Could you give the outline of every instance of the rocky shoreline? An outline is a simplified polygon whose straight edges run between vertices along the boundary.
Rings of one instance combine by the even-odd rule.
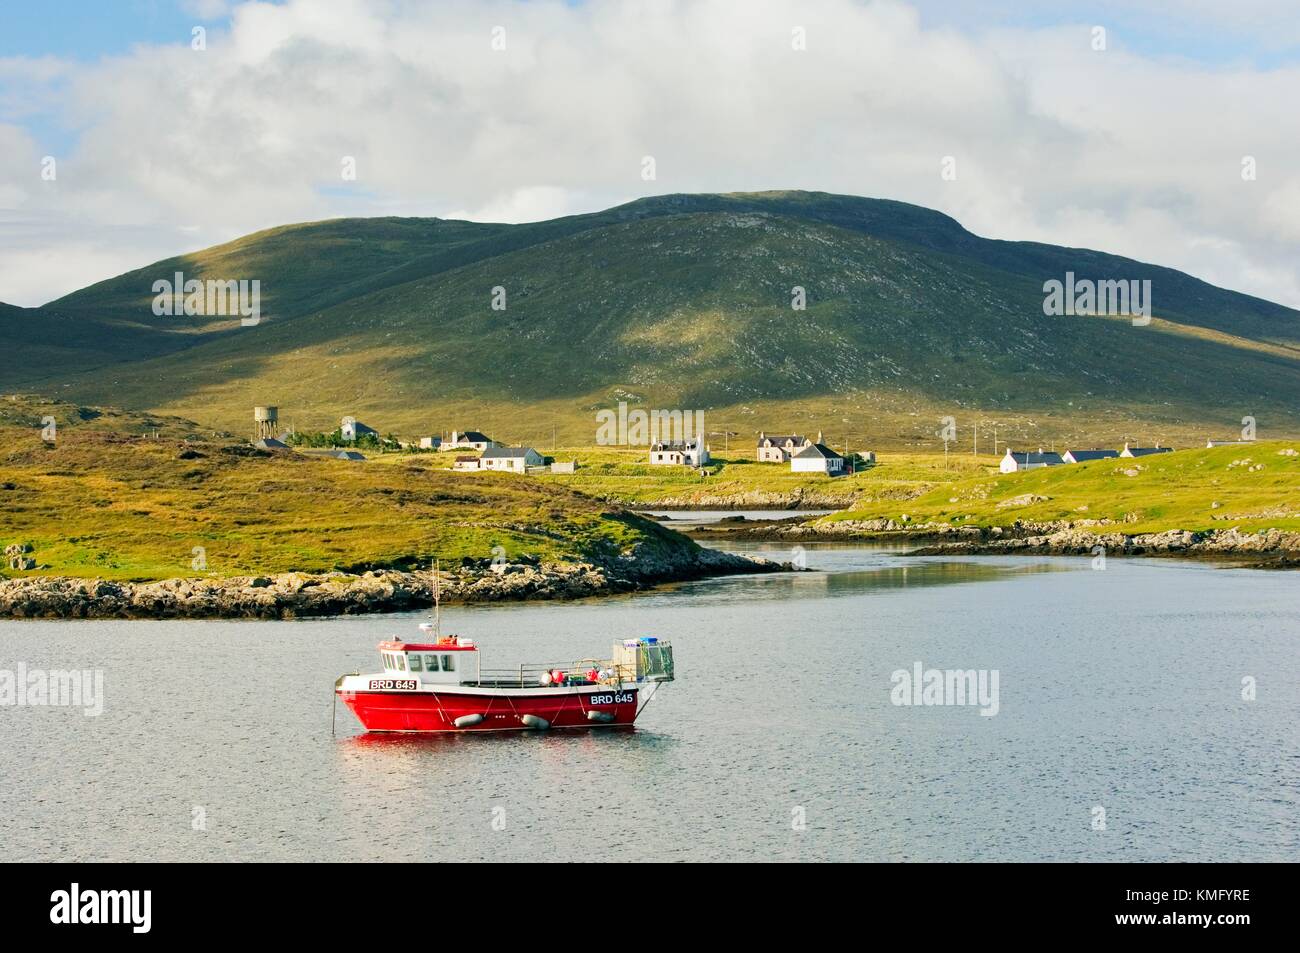
[[[693,537],[715,539],[804,541],[821,539],[930,544],[909,550],[907,555],[972,555],[1025,554],[1070,556],[1093,555],[1099,545],[1111,556],[1171,556],[1232,561],[1247,565],[1278,568],[1300,568],[1300,533],[1274,529],[1245,533],[1234,527],[1224,530],[1190,531],[1177,529],[1136,535],[1108,529],[1115,524],[1101,520],[1042,522],[1018,521],[1006,527],[955,526],[945,523],[916,524],[885,519],[824,521],[791,519],[772,521],[741,521],[690,532]]]
[[[33,576],[0,581],[0,617],[31,619],[132,619],[217,618],[278,619],[420,610],[432,605],[433,574],[428,571],[371,570],[360,574],[337,572],[234,577],[222,579],[182,578],[140,583],[67,577]],[[664,554],[637,547],[631,553],[598,562],[546,563],[525,560],[499,565],[483,560],[440,571],[441,597],[444,604],[521,600],[571,599],[633,591],[664,583],[716,576],[763,572],[794,571],[792,565],[702,548]]]

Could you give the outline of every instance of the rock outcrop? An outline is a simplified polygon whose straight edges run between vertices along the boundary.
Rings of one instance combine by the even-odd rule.
[[[417,610],[431,605],[433,576],[429,571],[374,570],[361,573],[289,573],[272,576],[244,576],[221,579],[181,578],[139,583],[65,577],[35,576],[0,581],[0,616],[23,618],[239,618],[271,619]],[[519,562],[495,565],[487,559],[440,572],[443,603],[460,603],[532,599],[568,599],[635,590],[666,582],[720,575],[793,570],[791,565],[703,548],[656,548],[637,546],[627,553],[596,562],[553,563]]]

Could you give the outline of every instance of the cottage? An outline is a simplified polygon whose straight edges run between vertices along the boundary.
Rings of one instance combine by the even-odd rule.
[[[450,441],[441,443],[439,449],[445,450],[458,449],[471,449],[481,453],[488,449],[502,446],[484,434],[477,431],[469,431],[459,432],[453,430]]]
[[[441,448],[442,441],[440,436],[424,436],[419,439],[418,447],[421,449],[428,449],[437,450]]]
[[[488,470],[500,470],[518,473],[525,473],[528,467],[544,466],[544,459],[534,448],[516,447],[491,447],[484,451],[479,459],[479,469]]]
[[[463,471],[479,469],[479,457],[471,455],[460,455],[455,457],[453,464],[453,469]]]
[[[1062,465],[1064,461],[1060,455],[1054,452],[1044,452],[1041,447],[1037,452],[1023,452],[1017,453],[1008,448],[1004,457],[1000,463],[1000,472],[1008,473],[1034,469],[1051,466]]]
[[[1127,442],[1123,449],[1118,455],[1119,457],[1130,458],[1154,454],[1158,453],[1171,452],[1172,448],[1163,448],[1158,446],[1150,448],[1130,447]]]
[[[790,457],[791,472],[819,472],[834,476],[845,472],[845,458],[819,441],[810,444]]]
[[[790,460],[793,455],[810,446],[813,442],[806,437],[799,435],[766,435],[765,432],[760,432],[757,448],[757,462],[765,462],[784,463]]]
[[[562,462],[556,461],[551,464],[550,469],[553,474],[575,474],[577,465],[576,460]]]
[[[711,458],[708,448],[703,445],[702,437],[697,437],[693,440],[685,441],[660,441],[651,444],[649,462],[655,465],[685,465],[693,467],[701,467],[709,463]]]
[[[378,437],[377,431],[349,416],[342,418],[340,430],[342,439],[347,442],[355,442],[359,437],[370,436]]]
[[[1104,449],[1075,450],[1067,450],[1061,457],[1063,463],[1070,464],[1101,459],[1115,458],[1119,455],[1117,451]]]

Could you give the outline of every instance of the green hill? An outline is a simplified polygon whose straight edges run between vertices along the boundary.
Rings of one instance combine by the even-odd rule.
[[[176,414],[239,433],[248,430],[253,404],[272,403],[298,428],[332,428],[344,413],[407,436],[473,426],[511,441],[592,443],[595,410],[623,400],[648,407],[706,409],[712,430],[823,429],[838,441],[935,446],[939,416],[955,415],[964,442],[973,423],[1017,442],[1190,442],[1237,433],[1243,415],[1257,418],[1261,437],[1300,434],[1300,313],[1165,269],[1087,250],[978,238],[941,213],[896,202],[801,192],[657,197],[589,215],[514,226],[421,219],[347,219],[277,228],[102,282],[38,309],[0,309],[0,340],[15,356],[0,374],[0,389],[40,390],[83,403],[105,402]],[[154,317],[151,282],[179,270],[188,278],[257,278],[262,283],[264,323],[250,329],[227,317]],[[1045,317],[1042,284],[1069,271],[1079,278],[1151,280],[1155,319],[1145,328],[1118,317]],[[806,288],[807,310],[791,310],[791,287]],[[492,288],[506,288],[507,310],[491,310]]]

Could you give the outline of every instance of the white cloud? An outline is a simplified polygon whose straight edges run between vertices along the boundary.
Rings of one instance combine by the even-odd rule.
[[[1300,70],[1212,67],[1136,55],[1113,30],[1105,53],[1091,50],[1088,22],[1035,29],[941,29],[898,2],[727,0],[709,3],[520,3],[491,0],[371,4],[350,0],[293,0],[235,6],[228,29],[209,28],[207,50],[149,47],[95,64],[0,60],[0,82],[22,85],[24,101],[58,105],[57,121],[85,130],[70,155],[60,156],[58,189],[42,188],[31,165],[43,147],[26,135],[17,152],[0,151],[0,206],[14,211],[0,235],[0,255],[32,245],[27,222],[56,222],[67,228],[62,267],[18,276],[13,265],[0,270],[0,300],[33,305],[102,277],[127,252],[162,257],[277,224],[347,214],[430,214],[517,222],[603,207],[649,193],[804,188],[894,198],[944,210],[981,235],[1096,247],[1190,271],[1213,282],[1300,306],[1295,208],[1300,186],[1289,170],[1300,153],[1288,105],[1300,99]],[[1168,1],[1165,16],[1210,17],[1206,3]],[[1242,182],[1239,162],[1246,153],[1258,159],[1259,181]],[[956,156],[958,180],[941,180],[940,161]],[[340,178],[342,156],[356,157],[357,181]],[[640,178],[644,155],[656,157],[657,180]],[[792,50],[791,31],[806,30],[807,50]],[[504,26],[505,50],[492,50],[492,30]],[[134,243],[123,246],[121,226],[133,226]]]

